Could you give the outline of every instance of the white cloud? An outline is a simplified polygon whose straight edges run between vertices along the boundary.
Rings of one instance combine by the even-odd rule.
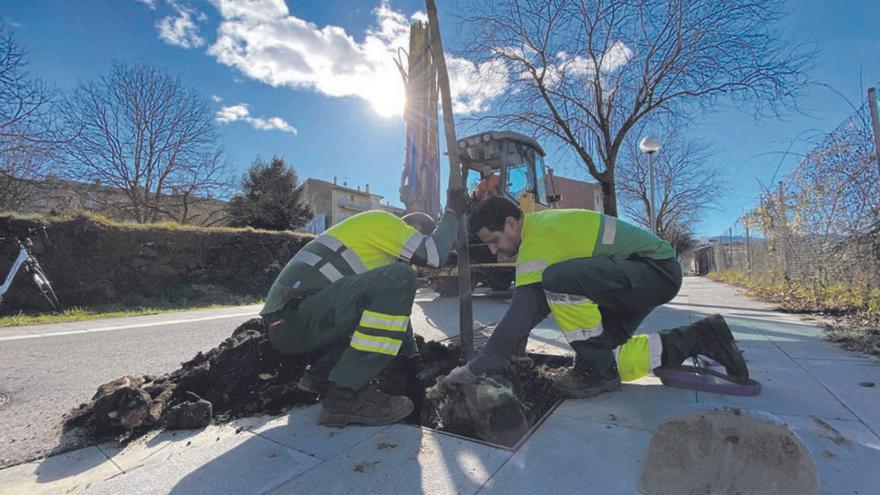
[[[136,2],[141,3],[145,5],[152,10],[156,10],[156,4],[155,0],[135,0]]]
[[[294,134],[298,133],[297,129],[292,126],[287,122],[279,117],[254,117],[250,115],[249,106],[245,103],[222,107],[215,115],[215,119],[220,123],[227,124],[238,121],[246,122],[256,129],[261,130],[277,130]]]
[[[223,101],[223,98],[217,95],[211,95],[211,98],[213,101],[218,103]]]
[[[155,24],[160,38],[167,43],[185,48],[194,48],[204,46],[205,40],[200,36],[198,27],[193,19],[194,11],[181,5],[174,0],[168,0],[168,4],[175,10],[176,15],[164,17]],[[200,20],[205,20],[206,16],[202,13],[197,13],[196,18]]]
[[[332,97],[358,97],[368,101],[378,113],[388,116],[403,114],[404,89],[398,70],[393,61],[399,49],[409,47],[409,23],[415,19],[424,19],[424,13],[417,13],[407,18],[403,13],[393,10],[384,1],[375,9],[376,25],[367,31],[362,41],[358,41],[341,27],[329,25],[321,27],[291,14],[283,0],[211,0],[223,19],[218,29],[218,39],[207,51],[220,62],[236,68],[249,77],[271,85],[311,89]],[[456,111],[468,112],[486,109],[489,100],[503,91],[507,84],[507,72],[497,64],[476,65],[466,60],[447,56]]]

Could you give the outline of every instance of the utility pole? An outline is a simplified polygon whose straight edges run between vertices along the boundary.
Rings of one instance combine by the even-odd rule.
[[[729,228],[728,236],[729,240],[730,262],[730,267],[732,270],[734,263],[735,258],[734,255],[734,248],[733,243],[732,228]]]
[[[750,235],[749,226],[747,222],[744,226],[745,230],[746,253],[747,269],[747,274],[751,276],[751,262],[750,239]]]
[[[878,173],[880,173],[880,115],[878,115],[878,109],[877,98],[875,88],[872,87],[868,89],[868,101],[872,125],[873,129],[875,150],[877,161]]]
[[[447,67],[443,50],[436,6],[434,0],[426,0],[426,6],[430,31],[430,41],[434,63],[437,69],[438,81],[440,89],[446,142],[450,168],[449,189],[463,188],[462,173],[457,143]],[[467,215],[460,217],[457,242],[460,322],[460,341],[463,359],[467,361],[473,357],[473,316],[468,238]]]

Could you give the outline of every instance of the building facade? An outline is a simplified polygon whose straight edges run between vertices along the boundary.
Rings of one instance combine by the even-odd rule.
[[[601,189],[598,183],[593,183],[549,174],[546,177],[548,195],[558,195],[560,198],[554,207],[559,208],[573,208],[593,210],[599,212],[603,211],[603,197]]]
[[[365,185],[363,189],[359,186],[351,188],[346,181],[340,184],[335,176],[332,182],[311,178],[305,180],[303,184],[303,198],[313,208],[314,218],[303,230],[317,234],[356,214],[369,210],[378,209],[389,211],[399,216],[404,213],[403,209],[395,207],[389,204],[382,204],[383,196],[370,193],[369,184]]]

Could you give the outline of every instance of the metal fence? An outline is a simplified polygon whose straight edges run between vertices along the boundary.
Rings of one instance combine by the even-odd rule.
[[[715,238],[694,252],[691,272],[733,271],[770,285],[797,287],[801,295],[820,294],[833,296],[835,291],[846,292],[850,300],[880,301],[880,172],[867,104],[833,131],[823,136],[803,158],[795,169],[771,191],[764,191],[757,200],[757,206],[741,217],[723,236]]]

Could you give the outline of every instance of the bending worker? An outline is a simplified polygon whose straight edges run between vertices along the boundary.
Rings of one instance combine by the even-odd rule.
[[[466,381],[475,374],[500,372],[508,366],[509,358],[527,338],[532,329],[550,313],[576,353],[574,366],[554,381],[554,387],[563,397],[582,398],[621,388],[621,379],[629,381],[642,377],[658,366],[677,366],[690,356],[705,355],[721,363],[732,377],[748,377],[747,367],[728,327],[719,314],[685,326],[648,335],[632,335],[652,309],[671,300],[679,291],[682,281],[681,267],[670,244],[652,234],[612,217],[590,210],[562,209],[525,214],[513,203],[500,197],[491,197],[472,207],[469,227],[494,254],[517,255],[515,289],[509,309],[494,331],[487,344],[468,364],[453,371],[449,378]]]
[[[426,235],[391,213],[375,210],[358,214],[334,226],[304,246],[287,264],[270,288],[264,308],[260,312],[272,346],[281,353],[295,355],[310,354],[311,365],[299,382],[300,388],[324,395],[320,423],[331,426],[343,426],[347,424],[383,425],[399,421],[412,413],[413,405],[408,397],[387,395],[368,384],[398,355],[416,358],[418,354],[409,320],[416,290],[416,274],[408,264],[437,267],[442,266],[455,241],[459,217],[467,211],[468,201],[462,189],[449,192],[444,214],[433,232]],[[413,214],[406,219],[417,224],[424,218],[433,223],[425,214]]]

